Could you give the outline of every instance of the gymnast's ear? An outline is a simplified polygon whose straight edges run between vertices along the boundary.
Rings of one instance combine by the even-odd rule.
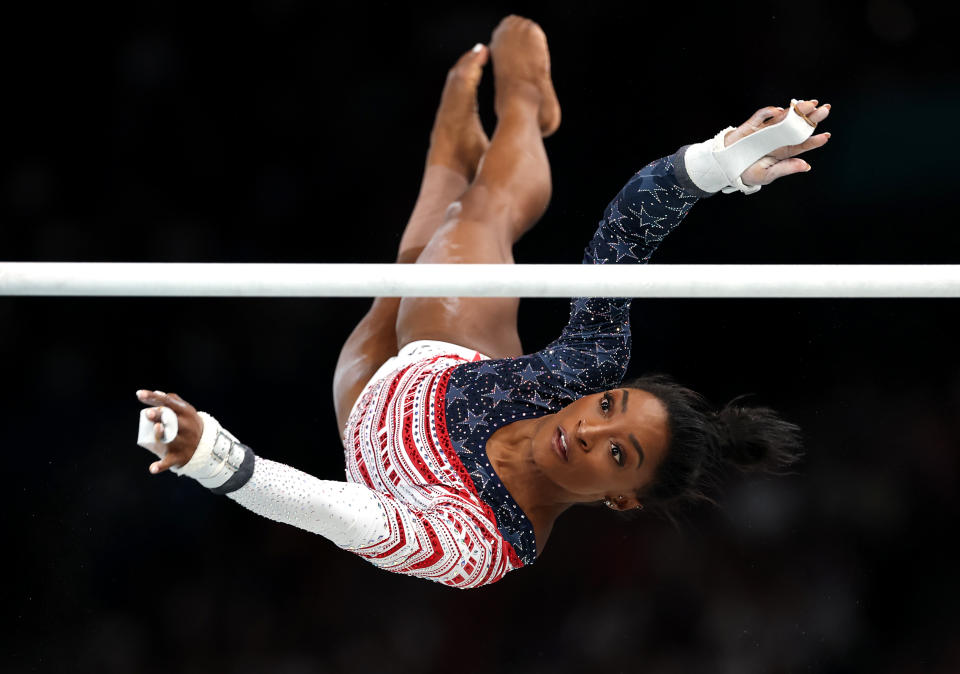
[[[643,509],[643,505],[635,495],[631,494],[624,494],[612,498],[608,497],[602,502],[609,508],[620,512]]]

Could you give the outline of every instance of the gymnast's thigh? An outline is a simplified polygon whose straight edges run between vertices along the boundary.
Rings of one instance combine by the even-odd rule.
[[[448,298],[405,298],[401,300],[397,318],[397,349],[417,340],[438,340],[457,344],[480,352],[492,358],[516,357],[523,354],[517,329],[518,298]],[[466,210],[457,217],[452,217],[435,233],[418,259],[416,264],[513,264],[512,247],[513,241],[507,229],[494,217],[484,220],[464,218]]]

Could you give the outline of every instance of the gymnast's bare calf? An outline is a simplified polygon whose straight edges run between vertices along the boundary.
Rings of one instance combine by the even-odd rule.
[[[155,436],[143,443],[161,456],[149,468],[154,474],[172,469],[264,516],[317,533],[382,568],[463,588],[483,586],[537,560],[558,516],[576,504],[601,503],[616,511],[643,509],[669,511],[702,496],[704,482],[718,465],[729,463],[748,470],[779,471],[801,455],[797,428],[770,409],[732,403],[717,409],[693,391],[659,374],[623,383],[631,347],[629,298],[574,298],[568,325],[556,340],[539,351],[523,355],[517,330],[518,299],[378,298],[343,346],[333,382],[335,410],[345,449],[346,481],[322,480],[256,455],[215,420],[172,393],[137,391]],[[544,214],[551,195],[551,173],[543,140],[561,125],[561,109],[552,84],[546,35],[534,21],[510,15],[494,31],[489,46],[479,45],[463,55],[449,73],[434,124],[419,198],[399,244],[397,263],[513,263],[512,246]],[[831,108],[805,100],[761,109],[736,128],[729,127],[707,141],[685,146],[637,171],[607,207],[583,258],[586,264],[644,263],[698,201],[718,192],[751,194],[780,178],[811,168],[799,155],[828,143],[830,133],[812,133]],[[489,140],[476,113],[476,88],[489,61],[492,65],[498,126]],[[171,442],[163,443],[162,407],[174,411],[179,431]]]

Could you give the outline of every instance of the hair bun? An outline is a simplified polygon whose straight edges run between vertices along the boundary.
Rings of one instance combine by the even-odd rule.
[[[656,471],[654,478],[643,490],[642,499],[648,510],[659,510],[672,519],[670,508],[698,501],[713,501],[708,494],[718,488],[722,466],[734,466],[741,470],[783,472],[801,456],[800,432],[797,426],[782,419],[769,408],[741,406],[744,396],[736,398],[719,411],[697,392],[680,385],[667,375],[651,374],[625,383],[626,387],[645,391],[659,399],[667,413],[669,440],[667,451]]]
[[[726,405],[717,415],[717,427],[720,451],[724,459],[741,470],[777,472],[789,466],[799,458],[801,447],[799,427],[782,419],[774,410],[764,407],[747,407],[736,404],[743,398],[737,398]]]

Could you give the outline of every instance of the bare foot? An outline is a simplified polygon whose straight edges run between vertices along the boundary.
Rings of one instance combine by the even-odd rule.
[[[440,164],[452,169],[463,175],[468,182],[472,181],[477,171],[478,165],[489,144],[489,140],[482,126],[477,110],[477,88],[483,73],[483,68],[489,57],[489,49],[483,45],[479,45],[460,57],[448,74],[430,138],[430,147],[427,158],[427,165]]]
[[[550,59],[546,36],[538,24],[528,19],[511,14],[502,20],[493,33],[490,46],[493,62],[496,86],[495,107],[499,115],[511,96],[539,96],[538,120],[543,138],[552,135],[560,125],[561,109],[551,80]]]

